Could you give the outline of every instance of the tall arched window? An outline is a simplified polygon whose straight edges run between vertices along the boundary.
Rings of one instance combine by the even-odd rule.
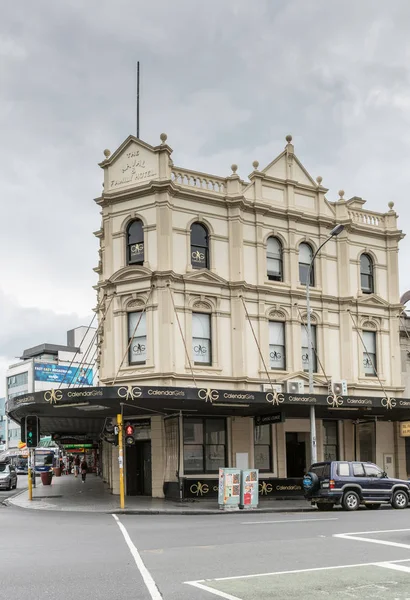
[[[307,280],[309,268],[313,257],[313,251],[310,245],[306,243],[301,243],[299,247],[299,280],[302,285],[307,285]],[[315,286],[314,268],[313,264],[310,273],[310,286]]]
[[[283,270],[282,249],[282,245],[280,241],[275,237],[269,237],[267,241],[267,274],[269,280],[279,281],[283,281]]]
[[[127,264],[142,265],[144,261],[144,239],[143,226],[141,220],[133,220],[129,225],[127,229]]]
[[[373,261],[371,257],[367,254],[362,254],[360,258],[360,269],[361,289],[363,293],[370,294],[374,292],[374,284],[373,265]]]
[[[191,263],[192,267],[198,269],[205,268],[209,268],[209,239],[206,227],[198,223],[193,223],[191,227]]]

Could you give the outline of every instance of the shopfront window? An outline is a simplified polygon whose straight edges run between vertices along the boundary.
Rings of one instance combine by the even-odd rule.
[[[272,432],[270,424],[264,424],[262,425],[255,425],[254,430],[254,462],[255,468],[262,472],[272,472]]]
[[[334,461],[338,460],[338,425],[337,421],[331,421],[323,420],[323,439],[324,461]]]
[[[219,468],[226,466],[226,422],[225,418],[184,418],[184,474],[195,474],[218,473]]]

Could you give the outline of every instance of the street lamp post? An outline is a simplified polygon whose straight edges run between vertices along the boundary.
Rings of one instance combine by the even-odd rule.
[[[309,387],[309,393],[311,396],[314,392],[313,371],[313,362],[312,333],[311,320],[310,297],[310,279],[314,261],[316,257],[325,244],[331,239],[339,235],[344,230],[344,226],[341,224],[337,224],[331,231],[329,236],[317,249],[312,258],[307,272],[306,291],[307,313],[307,326],[308,348],[308,365]],[[310,421],[311,455],[311,464],[317,463],[316,425],[315,416],[315,405],[310,405]]]

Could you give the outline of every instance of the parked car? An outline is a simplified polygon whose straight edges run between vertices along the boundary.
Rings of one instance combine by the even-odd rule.
[[[6,462],[0,462],[0,489],[8,489],[6,490],[16,489],[17,485],[17,474],[14,466]]]
[[[410,499],[410,481],[391,478],[375,464],[369,462],[353,461],[327,461],[313,464],[303,479],[303,486],[305,498],[322,511],[332,510],[334,506],[341,505],[346,510],[352,511],[358,509],[361,504],[370,509],[378,509],[383,504],[388,504],[397,509],[403,509],[408,506]]]

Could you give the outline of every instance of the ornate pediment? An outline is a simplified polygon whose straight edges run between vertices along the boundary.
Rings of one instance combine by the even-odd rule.
[[[151,276],[152,274],[151,270],[145,267],[141,266],[128,266],[124,267],[113,274],[108,280],[113,283],[117,283],[135,280],[137,278]]]
[[[376,307],[388,307],[389,303],[375,294],[364,294],[360,296],[359,296],[357,300],[358,304],[363,305]]]
[[[209,283],[223,285],[227,285],[227,281],[223,278],[216,274],[211,271],[204,269],[199,269],[201,270],[196,270],[188,273],[184,276],[184,280],[189,281],[196,282]]]

